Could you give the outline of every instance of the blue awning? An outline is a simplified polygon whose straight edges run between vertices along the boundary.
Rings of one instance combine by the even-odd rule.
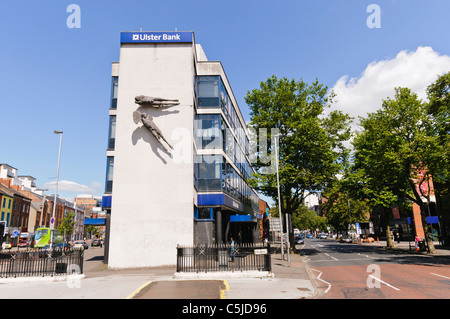
[[[106,218],[85,218],[84,223],[85,226],[93,225],[94,226],[102,226],[106,225]]]

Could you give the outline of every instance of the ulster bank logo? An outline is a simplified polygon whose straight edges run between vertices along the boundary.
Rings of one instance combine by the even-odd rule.
[[[159,41],[163,42],[164,41],[181,41],[181,37],[180,34],[165,34],[167,33],[159,34],[155,34],[151,33],[151,34],[144,33],[141,33],[137,34],[133,34],[132,36],[132,40],[135,41],[150,41],[154,42]]]
[[[140,42],[145,43],[152,42],[156,43],[161,42],[192,42],[192,34],[187,32],[133,32],[135,33],[129,32],[122,32],[121,35],[121,43],[138,43]]]

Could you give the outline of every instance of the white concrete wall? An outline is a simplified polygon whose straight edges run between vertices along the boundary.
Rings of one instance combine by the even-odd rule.
[[[113,269],[155,266],[176,264],[176,244],[192,245],[193,241],[193,166],[192,153],[194,82],[193,44],[122,44],[120,52],[118,97],[111,218],[109,262],[108,266]],[[153,135],[141,124],[133,123],[132,113],[136,110],[152,115],[154,121],[166,138],[177,149],[169,151],[174,155],[165,152]],[[136,95],[142,95],[174,99],[179,99],[181,105],[160,109],[140,106],[133,101]],[[184,147],[182,155],[186,157],[186,163],[179,163],[178,149]],[[179,132],[184,132],[184,144],[177,140]]]

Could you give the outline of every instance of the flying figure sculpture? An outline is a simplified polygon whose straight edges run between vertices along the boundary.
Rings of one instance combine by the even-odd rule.
[[[149,106],[153,107],[158,108],[166,106],[170,106],[179,105],[179,100],[175,99],[166,99],[158,97],[152,97],[141,95],[135,97],[135,103],[140,105],[141,106]]]
[[[141,121],[146,128],[151,132],[166,151],[169,152],[168,150],[162,142],[161,139],[164,140],[167,145],[172,149],[173,149],[172,145],[166,140],[161,131],[156,125],[153,121],[153,117],[144,113],[142,113],[138,111],[134,111],[133,114],[133,119],[136,124],[137,124]]]

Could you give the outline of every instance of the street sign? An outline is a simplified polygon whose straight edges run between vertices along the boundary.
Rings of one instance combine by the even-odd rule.
[[[52,229],[53,231],[54,227],[54,218],[52,217],[50,221],[50,229]]]
[[[356,223],[356,230],[358,235],[361,235],[361,228],[359,223]]]
[[[266,249],[255,249],[254,252],[255,255],[266,255],[268,254],[268,250]]]
[[[269,231],[276,231],[281,232],[281,227],[280,220],[277,218],[273,218],[269,219]]]

